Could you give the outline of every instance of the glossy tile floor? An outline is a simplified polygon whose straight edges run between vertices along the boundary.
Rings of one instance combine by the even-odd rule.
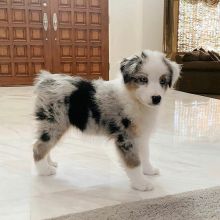
[[[17,88],[0,88],[0,197],[0,219],[5,220],[13,219],[20,220],[32,219],[36,220],[48,218],[127,202],[156,197],[220,185],[220,101],[213,99],[188,94],[175,91],[171,91],[165,101],[161,113],[159,126],[151,140],[152,162],[162,170],[160,176],[149,178],[155,187],[154,191],[148,192],[140,192],[130,189],[127,178],[121,167],[112,142],[102,137],[83,137],[78,131],[70,130],[54,151],[53,157],[59,164],[57,176],[41,177],[36,176],[32,160],[32,144],[34,140],[34,132],[35,128],[32,114],[33,106],[33,87],[19,87]]]

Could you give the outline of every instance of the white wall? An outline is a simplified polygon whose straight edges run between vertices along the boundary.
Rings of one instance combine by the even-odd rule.
[[[164,0],[143,0],[143,48],[162,51],[163,37],[163,28]]]
[[[122,59],[137,52],[141,50],[142,46],[142,24],[143,20],[142,11],[142,0],[109,0],[109,15],[110,19],[109,32],[109,44],[110,62],[110,79],[114,78],[118,74],[119,64]]]
[[[122,59],[133,54],[138,53],[143,49],[149,49],[162,50],[162,43],[163,21],[163,0],[109,0],[109,15],[110,19],[109,30],[109,34],[110,72],[110,79],[114,79],[119,73],[119,64]]]

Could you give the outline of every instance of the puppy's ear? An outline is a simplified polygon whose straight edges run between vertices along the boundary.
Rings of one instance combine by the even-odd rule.
[[[124,58],[121,62],[120,64],[120,68],[121,72],[124,72],[126,64],[127,64],[128,60],[129,59]]]
[[[168,60],[170,59],[164,58],[164,62],[167,66],[170,73],[170,76],[169,87],[173,87],[177,81],[180,75],[181,69],[181,65],[180,65],[175,62]]]
[[[127,58],[123,59],[121,63],[120,64],[120,69],[123,76],[124,82],[127,83],[131,81],[132,81],[133,75],[140,70],[141,66],[142,66],[143,62],[142,58],[138,56],[135,56],[131,58]]]
[[[145,59],[147,58],[146,52],[145,54],[145,51],[142,51],[141,56],[144,60]]]

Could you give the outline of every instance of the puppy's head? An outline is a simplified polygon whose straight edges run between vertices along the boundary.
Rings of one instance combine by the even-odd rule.
[[[137,98],[139,102],[146,106],[158,106],[161,102],[165,93],[166,93],[167,89],[173,86],[178,78],[180,73],[180,65],[167,59],[164,54],[156,51],[151,51],[147,50],[142,52],[141,56],[135,56],[124,59],[121,63],[120,68],[126,86],[129,91],[134,94],[135,98]]]

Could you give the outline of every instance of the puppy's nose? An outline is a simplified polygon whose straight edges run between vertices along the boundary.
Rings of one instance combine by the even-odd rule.
[[[161,96],[152,96],[152,103],[156,105],[159,104],[161,100]]]

